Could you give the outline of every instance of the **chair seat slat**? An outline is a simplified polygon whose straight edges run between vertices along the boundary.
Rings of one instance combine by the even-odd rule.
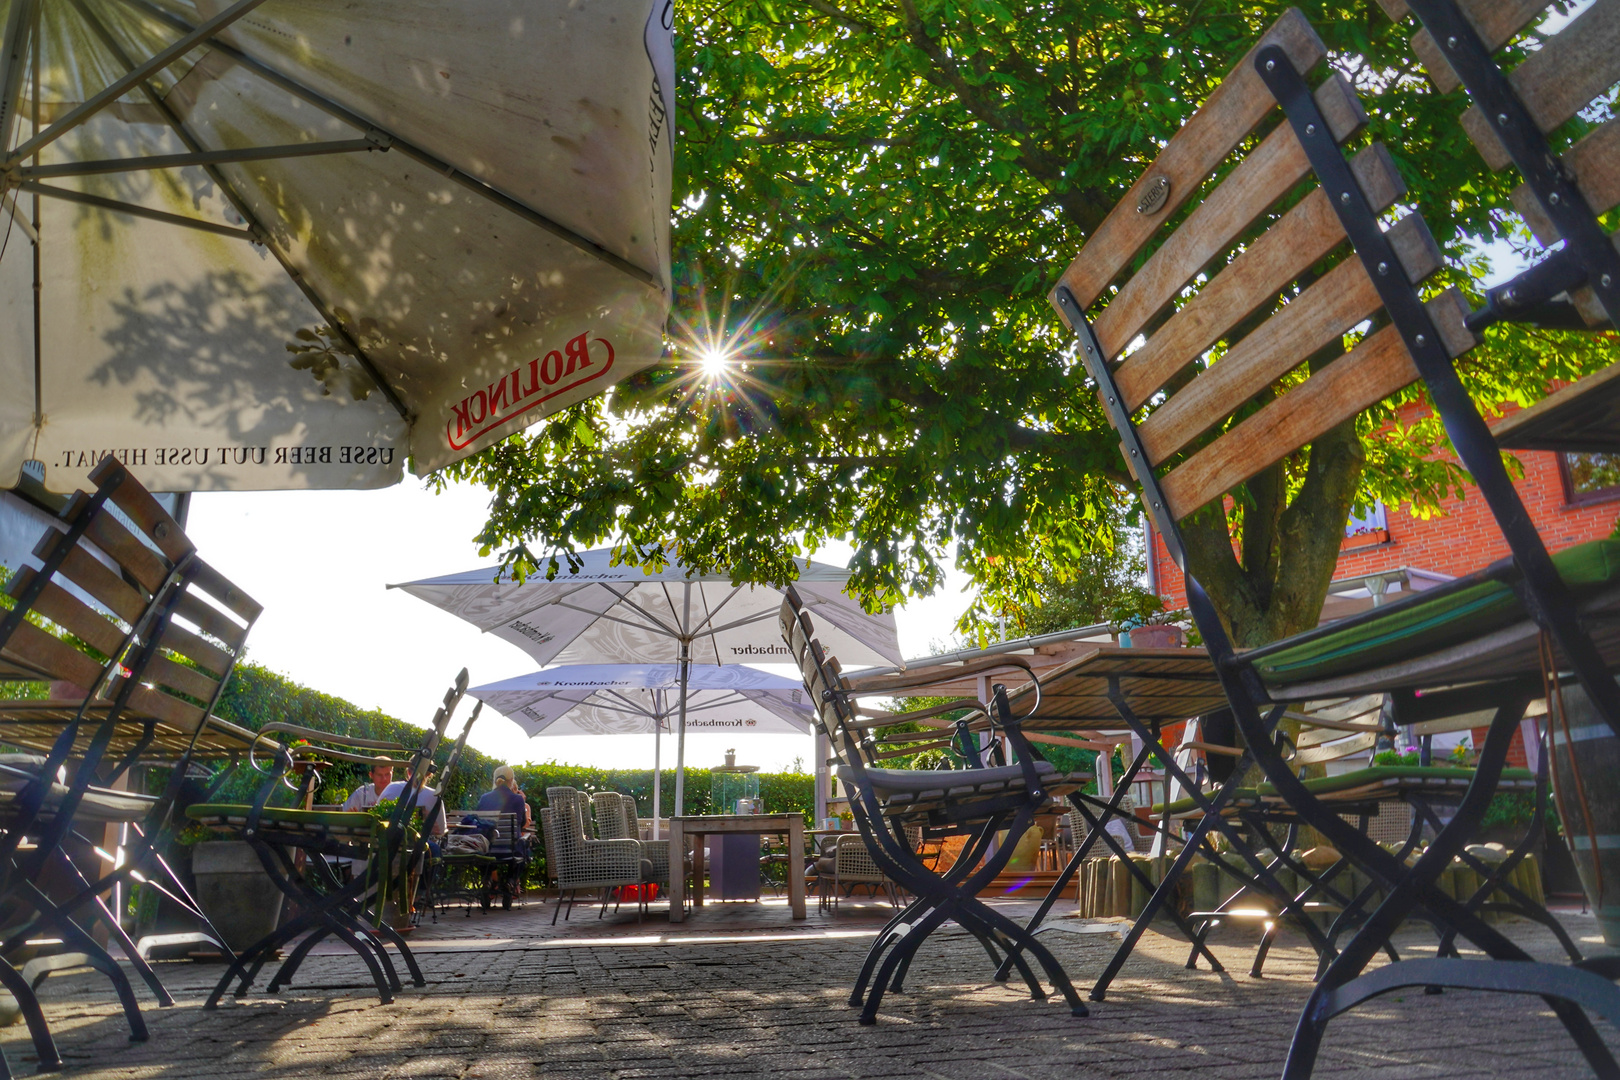
[[[1599,0],[1510,73],[1507,80],[1541,130],[1548,133],[1585,108],[1620,79],[1620,0]],[[1493,131],[1493,123],[1473,104],[1463,116],[1461,124],[1491,169],[1502,170],[1512,164],[1508,153]]]
[[[1106,356],[1113,358],[1133,340],[1157,311],[1174,298],[1191,279],[1309,172],[1309,162],[1291,126],[1279,125],[1219,183],[1182,225],[1155,252],[1094,321],[1094,330]],[[1348,83],[1337,72],[1316,91],[1316,100],[1339,142],[1365,122],[1365,115]]]
[[[1378,311],[1382,304],[1376,289],[1359,260],[1352,258],[1342,262],[1231,349],[1229,353],[1157,409],[1139,426],[1138,433],[1150,463],[1157,465],[1181,449],[1250,398],[1306,360],[1313,353]],[[1418,215],[1408,215],[1390,231],[1390,238],[1410,282],[1420,282],[1440,268],[1441,256]]]
[[[1085,258],[1076,258],[1061,278],[1083,307],[1089,307],[1150,238],[1162,222],[1189,199],[1222,159],[1235,148],[1276,104],[1252,66],[1252,56],[1265,46],[1278,45],[1286,51],[1296,70],[1309,71],[1326,55],[1326,47],[1301,13],[1291,8],[1267,33],[1238,66],[1234,75],[1224,80],[1128,192],[1124,198],[1087,240]],[[1147,190],[1162,177],[1170,183],[1166,200],[1152,213],[1140,213],[1136,210]]]
[[[1362,341],[1350,353],[1322,369],[1297,388],[1271,402],[1172,471],[1161,483],[1171,514],[1178,521],[1217,498],[1233,486],[1418,379],[1418,373],[1395,327],[1387,326]],[[1461,323],[1467,302],[1453,289],[1426,305],[1453,356],[1470,348],[1473,340]]]

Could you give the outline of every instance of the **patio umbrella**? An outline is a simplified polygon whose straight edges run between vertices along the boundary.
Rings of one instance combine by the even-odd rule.
[[[101,456],[116,454],[154,490],[375,487],[397,482],[407,456],[419,475],[473,452],[658,360],[668,302],[673,83],[669,0],[466,0],[451,7],[424,0],[0,0],[0,406],[0,486],[13,487],[24,461],[38,461],[50,490],[72,491]]]
[[[782,594],[772,586],[734,585],[725,574],[694,574],[676,558],[656,572],[613,563],[611,548],[566,555],[551,580],[535,574],[519,584],[496,567],[393,585],[517,646],[541,664],[564,662],[675,663],[681,670],[677,708],[677,815],[684,811],[684,747],[686,691],[694,664],[792,663],[777,623]],[[849,570],[797,559],[799,576],[794,584],[816,621],[822,642],[846,664],[902,663],[892,613],[869,614],[845,591]],[[824,766],[818,753],[818,784]]]
[[[472,689],[469,693],[512,720],[533,737],[545,735],[654,734],[653,817],[661,817],[661,735],[670,730],[670,719],[678,717],[682,674],[678,664],[599,664],[559,666]],[[736,734],[809,733],[814,720],[800,682],[741,665],[696,667],[687,674],[686,725],[692,728]]]

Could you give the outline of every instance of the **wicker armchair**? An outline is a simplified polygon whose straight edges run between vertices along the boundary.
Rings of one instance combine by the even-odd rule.
[[[640,826],[634,797],[622,793],[605,791],[592,794],[591,798],[596,824],[597,836],[602,839],[634,839],[640,844],[643,862],[648,864],[642,884],[654,884],[667,888],[670,878],[670,846],[668,840],[640,840]]]
[[[832,842],[824,845],[813,869],[821,909],[836,908],[840,897],[851,894],[855,885],[868,885],[874,895],[881,888],[897,908],[900,903],[899,887],[893,879],[885,875],[874,859],[863,837],[858,833],[826,838]],[[921,828],[909,827],[905,830],[912,851],[918,851],[921,843]]]
[[[589,797],[576,789],[565,787],[547,788],[548,805],[542,809],[542,826],[547,846],[548,867],[559,892],[559,911],[563,893],[569,898],[566,916],[570,915],[575,896],[580,890],[600,890],[602,894],[601,916],[611,895],[624,886],[640,884],[652,870],[643,856],[640,841],[626,838],[597,839],[592,833]]]

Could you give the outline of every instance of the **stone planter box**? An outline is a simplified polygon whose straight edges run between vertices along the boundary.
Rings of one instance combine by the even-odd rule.
[[[198,904],[224,937],[229,948],[238,952],[270,933],[278,925],[284,897],[267,875],[261,861],[246,841],[207,841],[193,846],[192,865]]]

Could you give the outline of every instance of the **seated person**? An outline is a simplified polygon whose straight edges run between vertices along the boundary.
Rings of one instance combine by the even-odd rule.
[[[429,762],[426,767],[428,774],[417,798],[417,807],[424,821],[428,821],[429,847],[436,857],[439,853],[439,846],[436,838],[442,837],[447,830],[447,820],[445,811],[437,791],[425,782],[432,777],[433,765]],[[407,766],[407,779],[403,781],[394,781],[381,792],[379,801],[399,800],[405,797],[408,786],[415,775]]]
[[[516,782],[515,772],[510,765],[501,765],[494,770],[492,789],[481,796],[475,808],[476,812],[513,814],[519,826],[515,854],[522,855],[526,844],[521,835],[532,829],[532,821],[526,799]]]
[[[349,812],[367,811],[382,800],[384,791],[393,784],[394,762],[385,755],[380,755],[373,759],[370,782],[363,784],[355,789],[342,804],[342,810]],[[329,861],[342,869],[343,876],[351,876],[359,871],[363,863],[350,858],[335,858],[329,857]]]
[[[393,783],[394,763],[386,756],[380,755],[373,759],[371,771],[371,782],[356,788],[343,803],[342,809],[349,812],[367,810],[384,798],[383,792]]]

